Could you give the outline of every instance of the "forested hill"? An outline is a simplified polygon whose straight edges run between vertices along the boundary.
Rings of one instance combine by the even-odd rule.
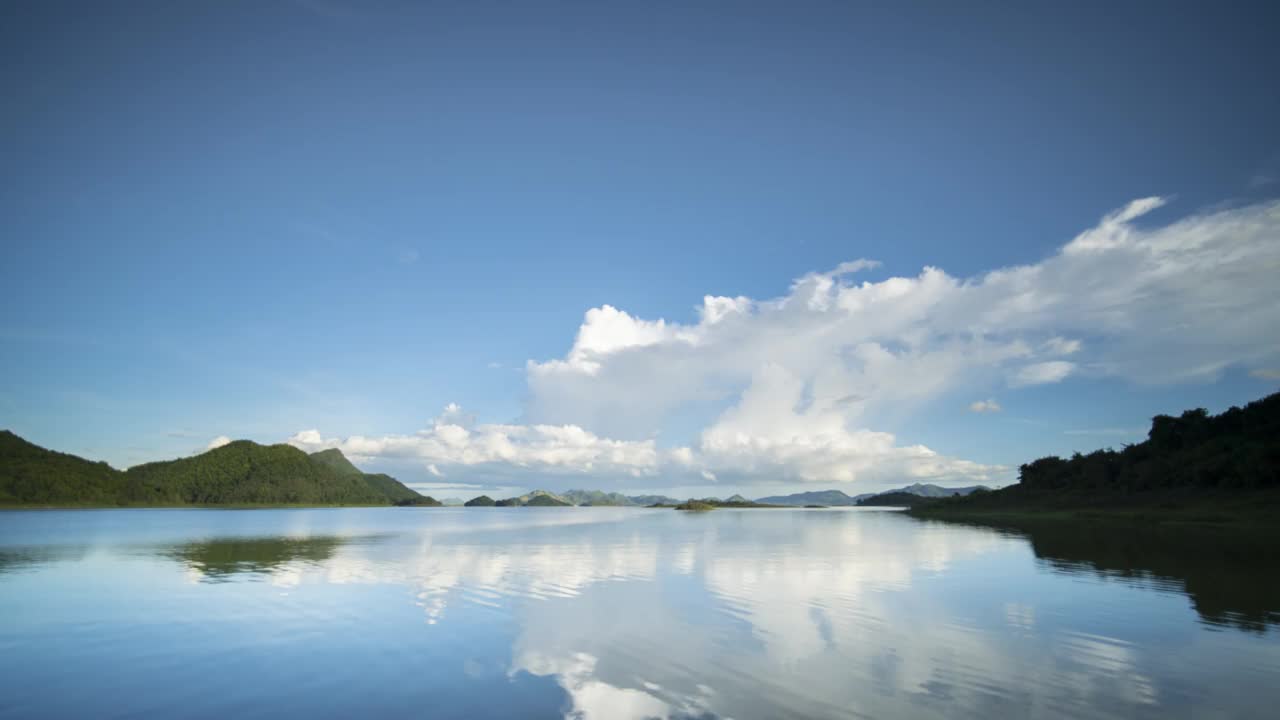
[[[48,450],[28,442],[8,430],[0,431],[0,504],[115,504],[126,495],[127,480],[125,474],[111,467],[106,462],[94,462],[72,455]]]
[[[329,449],[310,454],[312,460],[328,466],[341,475],[347,477],[360,477],[375,490],[382,494],[393,503],[403,501],[418,501],[426,498],[389,475],[380,473],[374,474],[364,473],[353,465],[338,449]]]
[[[1067,458],[1045,457],[1020,466],[1019,483],[1001,490],[940,501],[915,508],[918,514],[1074,509],[1150,509],[1154,512],[1208,509],[1217,514],[1280,515],[1280,392],[1240,407],[1234,407],[1216,416],[1201,409],[1189,410],[1176,417],[1161,415],[1154,417],[1147,440],[1118,450],[1104,449]]]
[[[284,504],[385,505],[423,497],[387,475],[366,475],[355,468],[335,449],[319,459],[287,444],[264,446],[248,441],[237,441],[192,457],[143,464],[122,472],[102,463],[44,449],[26,441],[9,431],[0,432],[0,505],[91,505]]]

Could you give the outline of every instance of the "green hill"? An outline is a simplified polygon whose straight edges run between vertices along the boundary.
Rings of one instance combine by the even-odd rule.
[[[325,462],[316,461],[298,448],[283,444],[264,446],[242,439],[193,457],[141,465],[126,471],[137,493],[128,499],[133,502],[169,504],[387,504],[387,497],[366,482],[362,475],[341,472]]]
[[[866,506],[909,507],[925,503],[932,502],[931,498],[904,491],[896,491],[875,495],[857,500],[857,506]]]
[[[557,498],[548,493],[536,494],[523,504],[527,507],[561,507],[572,506],[572,504],[563,500]]]
[[[562,499],[575,505],[584,506],[631,506],[635,505],[631,498],[616,492],[605,492],[597,490],[589,490],[573,489],[560,494]]]
[[[311,455],[286,444],[264,446],[242,439],[192,457],[144,464],[122,471],[71,455],[50,451],[28,442],[9,431],[0,432],[0,503],[12,505],[204,505],[249,504],[385,505],[397,502],[434,503],[386,475],[361,474],[337,449]]]
[[[311,458],[316,461],[326,465],[342,475],[363,475],[364,473],[351,463],[339,449],[332,448],[309,454]]]
[[[309,456],[315,461],[327,466],[344,477],[361,477],[371,487],[392,503],[399,503],[405,501],[418,501],[424,497],[392,477],[382,473],[364,473],[351,463],[339,449],[332,448],[313,453]]]
[[[362,476],[367,484],[393,503],[406,500],[415,500],[426,497],[406,486],[391,476],[381,473],[371,474],[366,472]]]
[[[482,495],[468,501],[463,505],[466,507],[491,507],[495,505],[495,501],[487,495]]]
[[[1067,458],[1045,457],[1020,466],[1019,483],[999,490],[937,500],[912,508],[912,514],[932,516],[978,517],[986,515],[1071,514],[1140,516],[1144,518],[1219,522],[1249,520],[1270,524],[1280,513],[1280,392],[1214,416],[1202,409],[1188,410],[1179,417],[1155,416],[1147,440],[1118,450],[1104,449]]]
[[[76,456],[48,450],[28,442],[10,431],[0,431],[0,504],[29,504],[44,505],[67,504],[115,504],[125,493],[126,475],[103,462],[92,462]]]
[[[495,505],[501,507],[542,506],[572,506],[574,503],[562,496],[543,490],[534,490],[528,494],[496,501]]]

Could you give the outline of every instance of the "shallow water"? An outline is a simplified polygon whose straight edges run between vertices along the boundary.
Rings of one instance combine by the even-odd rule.
[[[708,513],[602,508],[11,511],[0,513],[0,717],[523,717],[874,718],[919,717],[1270,717],[1280,699],[1280,598],[1273,543],[1198,533],[1061,525],[997,529],[924,522],[887,510],[718,510]]]

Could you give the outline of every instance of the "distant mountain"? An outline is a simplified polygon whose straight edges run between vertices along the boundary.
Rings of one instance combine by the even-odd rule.
[[[520,496],[496,501],[495,505],[505,507],[536,506],[572,506],[574,503],[559,495],[543,490],[535,490],[527,494]]]
[[[956,488],[948,488],[937,485],[916,483],[906,487],[888,490],[878,493],[867,493],[851,496],[839,490],[810,491],[781,496],[772,496],[756,499],[760,503],[792,506],[823,505],[834,507],[859,505],[860,501],[880,495],[900,493],[930,498],[949,497],[955,494],[966,496],[977,490],[987,488],[981,485]]]
[[[806,505],[845,506],[854,506],[859,498],[869,497],[873,494],[866,494],[855,496],[850,496],[839,490],[832,489],[823,491],[808,491],[788,495],[757,498],[758,503],[802,507]]]
[[[462,507],[465,503],[462,498],[454,497],[448,497],[450,498],[445,498],[440,501],[443,506],[448,507]]]
[[[932,502],[932,497],[901,491],[895,491],[875,495],[861,499],[856,505],[861,506],[911,507],[918,504]]]
[[[495,501],[487,495],[482,495],[465,502],[463,506],[470,507],[491,507],[495,505]]]
[[[527,507],[550,507],[555,506],[570,507],[574,504],[558,498],[549,493],[543,494],[536,494],[523,504]]]
[[[326,451],[319,459],[287,444],[264,446],[246,440],[236,441],[192,457],[149,463],[120,471],[107,465],[41,448],[7,431],[0,432],[0,503],[32,505],[130,505],[241,504],[333,504],[386,505],[397,501],[430,501],[386,475],[366,475],[355,468],[337,451]]]
[[[619,493],[613,492],[608,493],[597,490],[586,490],[574,489],[562,493],[560,497],[573,504],[583,506],[631,506],[636,504],[632,499]]]
[[[675,505],[680,503],[680,500],[666,496],[660,495],[639,495],[637,496],[629,496],[628,499],[635,505],[645,507],[652,505]]]
[[[991,488],[981,485],[953,488],[944,487],[932,484],[925,484],[917,483],[905,487],[880,493],[883,494],[900,492],[930,498],[960,496],[966,496],[979,489],[986,490]]]
[[[723,502],[728,503],[751,503],[752,501],[746,498],[739,494],[735,494],[730,497],[724,500]]]

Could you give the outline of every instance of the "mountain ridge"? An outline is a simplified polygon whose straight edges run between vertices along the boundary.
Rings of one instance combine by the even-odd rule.
[[[759,498],[755,501],[759,503],[800,507],[807,505],[824,505],[834,507],[859,505],[862,501],[882,495],[893,494],[904,494],[930,498],[950,497],[957,493],[963,497],[982,489],[991,489],[981,485],[949,488],[933,484],[915,483],[908,486],[886,490],[875,493],[864,493],[851,496],[838,489],[832,489],[820,491],[808,491],[786,495],[778,495]]]

